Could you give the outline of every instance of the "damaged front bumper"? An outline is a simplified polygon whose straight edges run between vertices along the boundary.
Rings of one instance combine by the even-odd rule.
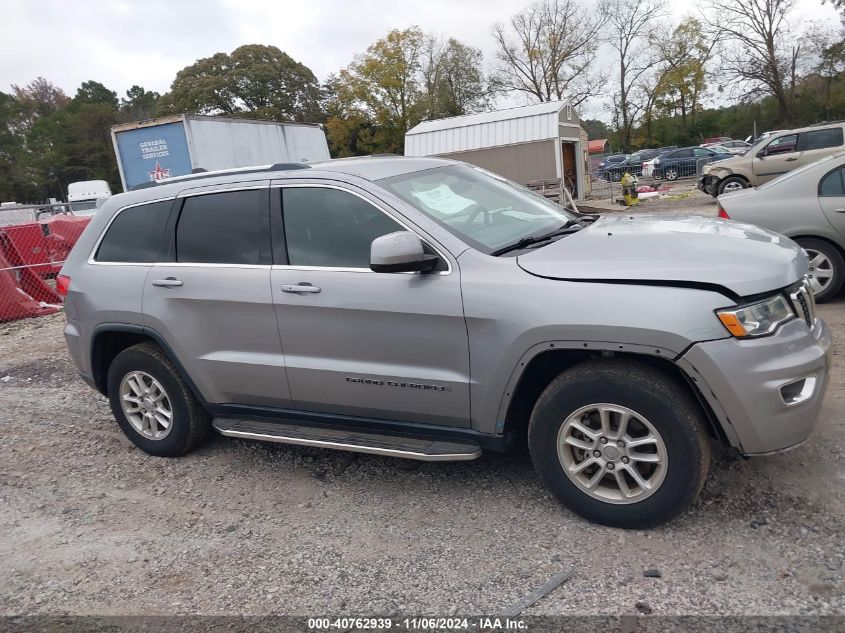
[[[745,340],[730,338],[694,344],[677,362],[694,381],[720,423],[729,442],[746,455],[758,455],[789,449],[805,441],[815,427],[829,379],[832,359],[832,339],[827,324],[817,317],[811,329],[802,319],[795,319],[783,325],[775,335],[761,338]]]

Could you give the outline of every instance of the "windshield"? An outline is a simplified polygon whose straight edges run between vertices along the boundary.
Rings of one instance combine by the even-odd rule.
[[[83,200],[71,202],[69,204],[72,211],[77,212],[91,210],[95,210],[97,207],[97,199],[91,199],[87,200]]]
[[[463,165],[450,165],[379,180],[379,184],[434,220],[455,235],[478,250],[488,254],[529,236],[540,235],[559,228],[578,216],[527,189],[484,170]]]

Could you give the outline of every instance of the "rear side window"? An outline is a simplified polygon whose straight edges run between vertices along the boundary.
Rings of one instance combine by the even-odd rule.
[[[96,252],[95,261],[102,262],[135,263],[155,263],[161,250],[164,231],[172,204],[172,199],[131,207],[119,212],[111,223]]]
[[[693,150],[689,149],[682,149],[684,150],[679,150],[670,155],[669,158],[677,159],[684,158],[688,158],[693,156]]]
[[[819,195],[826,197],[838,197],[845,196],[845,167],[840,167],[825,175],[820,182],[819,187]]]
[[[799,137],[798,151],[803,151],[821,149],[836,147],[843,145],[843,129],[840,127],[802,132]]]
[[[402,226],[368,202],[351,193],[334,189],[315,187],[287,187],[282,189],[282,205],[289,265],[352,268],[369,268],[371,243],[376,238],[389,233],[404,230]]]
[[[262,233],[260,189],[191,196],[185,199],[176,229],[176,261],[194,263],[259,264]]]

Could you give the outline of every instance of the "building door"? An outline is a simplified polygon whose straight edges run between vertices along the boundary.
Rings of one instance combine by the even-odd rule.
[[[580,194],[578,184],[575,143],[569,142],[562,142],[562,173],[563,185],[568,188],[574,198],[578,198]],[[561,196],[561,204],[565,203],[565,196]]]

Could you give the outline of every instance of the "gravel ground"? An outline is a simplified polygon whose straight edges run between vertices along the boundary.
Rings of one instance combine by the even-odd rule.
[[[741,462],[719,453],[701,498],[689,513],[667,526],[649,531],[625,531],[588,524],[561,507],[541,485],[526,455],[486,455],[474,462],[428,464],[308,448],[230,440],[219,436],[182,459],[153,459],[133,447],[118,431],[104,399],[78,380],[62,341],[62,314],[0,326],[0,614],[366,614],[463,614],[499,612],[558,573],[574,566],[574,576],[524,613],[529,614],[845,614],[845,399],[845,376],[839,355],[818,429],[806,446],[786,454]],[[819,308],[840,338],[845,332],[845,300]]]

